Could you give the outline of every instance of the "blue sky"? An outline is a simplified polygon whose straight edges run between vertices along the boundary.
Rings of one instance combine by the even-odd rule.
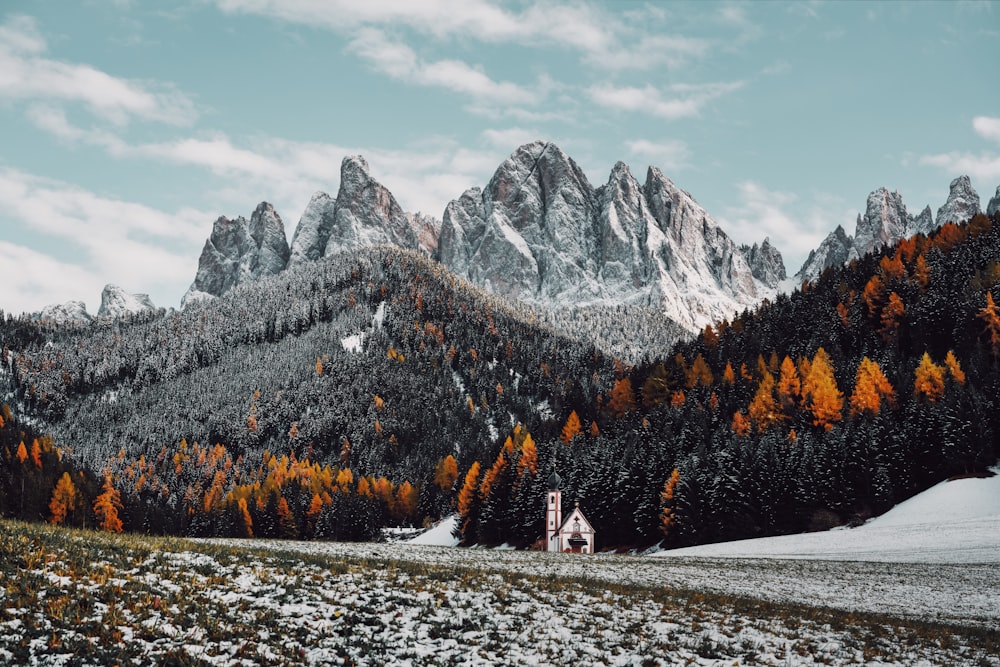
[[[571,0],[495,3],[478,0],[198,0],[168,3],[119,0],[6,0],[0,7],[0,303],[6,312],[37,311],[47,304],[80,298],[95,313],[105,282],[150,294],[157,305],[175,307],[194,277],[198,256],[216,216],[248,215],[260,200],[271,201],[282,215],[289,241],[306,202],[316,189],[336,194],[342,156],[360,152],[403,207],[440,217],[447,202],[472,185],[484,186],[497,166],[521,143],[538,138],[554,141],[578,162],[596,186],[604,182],[616,160],[626,161],[641,181],[651,163],[689,191],[739,243],[771,238],[794,273],[810,250],[839,223],[850,232],[869,192],[882,185],[901,192],[910,211],[943,205],[951,178],[967,172],[986,205],[1000,181],[1000,5],[991,2],[689,4]]]

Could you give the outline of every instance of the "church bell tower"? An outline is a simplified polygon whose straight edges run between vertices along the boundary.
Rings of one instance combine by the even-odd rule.
[[[546,501],[545,528],[546,550],[550,552],[562,552],[560,541],[560,529],[562,524],[561,505],[561,493],[559,489],[562,480],[554,470],[548,479],[548,489]]]

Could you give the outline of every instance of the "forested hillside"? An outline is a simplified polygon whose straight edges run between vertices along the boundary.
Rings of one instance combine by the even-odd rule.
[[[225,298],[193,304],[180,313],[92,323],[81,327],[50,327],[8,318],[3,328],[4,371],[10,391],[6,402],[54,438],[76,463],[95,473],[110,474],[122,496],[126,529],[196,533],[243,532],[240,497],[256,501],[254,526],[276,523],[282,498],[296,516],[298,528],[283,534],[307,534],[309,505],[337,506],[340,490],[384,500],[377,512],[363,511],[370,534],[383,524],[413,521],[448,510],[450,485],[433,481],[440,465],[465,468],[478,459],[491,458],[504,436],[520,423],[542,435],[558,430],[566,406],[592,402],[611,379],[611,363],[591,348],[561,336],[494,297],[463,282],[420,254],[387,247],[340,254],[231,291]],[[405,483],[411,496],[401,509],[397,496]],[[419,508],[413,488],[422,491]]]
[[[554,465],[563,479],[564,503],[578,502],[598,532],[598,547],[693,543],[815,529],[865,519],[949,476],[980,472],[998,459],[1000,444],[1000,223],[980,215],[965,225],[949,224],[838,268],[788,295],[705,329],[696,340],[680,343],[662,359],[632,367],[555,333],[510,305],[469,286],[419,254],[387,248],[354,252],[310,263],[176,313],[62,329],[8,318],[1,328],[7,408],[1,432],[3,510],[7,515],[150,532],[363,539],[385,524],[415,523],[457,510],[465,542],[531,544],[541,535],[544,482]]]

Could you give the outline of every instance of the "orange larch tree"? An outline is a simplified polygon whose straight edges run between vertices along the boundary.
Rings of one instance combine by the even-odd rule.
[[[737,411],[733,416],[731,424],[731,428],[738,436],[743,437],[749,435],[751,427],[751,423],[743,413],[742,411]]]
[[[799,402],[801,394],[801,383],[799,375],[794,362],[786,355],[781,364],[779,379],[777,385],[777,394],[782,408],[786,414],[791,414],[791,412]]]
[[[822,427],[826,430],[832,430],[833,422],[840,421],[842,417],[843,395],[837,386],[832,363],[824,349],[820,347],[809,365],[809,372],[803,384],[803,394],[805,398],[805,407],[813,414],[813,425]]]
[[[582,431],[581,423],[578,415],[574,409],[569,415],[565,424],[562,429],[561,436],[562,441],[568,445],[578,434],[579,436]]]
[[[898,330],[903,316],[906,312],[905,306],[902,300],[896,292],[891,292],[884,307],[883,307],[880,319],[880,332],[884,340],[889,341],[894,338]]]
[[[985,328],[984,333],[988,335],[992,350],[994,356],[1000,356],[1000,317],[991,292],[986,292],[986,305],[978,312],[977,317],[985,322]]]
[[[783,415],[774,396],[774,377],[765,369],[754,397],[751,402],[748,411],[758,431],[762,433],[773,424],[783,419]]]
[[[891,384],[877,363],[865,356],[860,363],[858,368],[854,391],[850,398],[851,412],[855,415],[865,413],[872,415],[879,415],[881,404],[883,399],[891,403],[894,397],[894,390]]]
[[[111,474],[107,474],[104,479],[103,490],[94,502],[93,509],[98,521],[98,526],[102,531],[121,533],[123,529],[123,524],[119,517],[119,510],[123,509],[119,492],[114,486]]]
[[[77,509],[79,502],[78,493],[76,488],[71,479],[69,472],[64,472],[56,484],[49,505],[49,509],[51,514],[50,523],[57,525],[63,524],[68,514]]]
[[[966,376],[952,350],[949,350],[945,357],[944,364],[950,376],[960,385],[965,383]]]
[[[457,461],[454,456],[450,454],[439,461],[435,469],[434,482],[442,491],[448,491],[453,488],[458,476]]]
[[[668,479],[665,483],[660,495],[660,529],[664,535],[668,535],[671,528],[676,522],[676,514],[674,510],[674,500],[676,492],[676,488],[680,479],[679,471],[675,468]]]
[[[457,509],[459,515],[462,521],[462,532],[465,532],[466,527],[466,523],[471,512],[477,493],[479,484],[480,462],[474,461],[467,472],[461,489],[458,496]]]
[[[935,402],[943,396],[945,387],[944,382],[944,368],[934,363],[926,351],[922,357],[915,371],[914,394],[927,399],[931,403]]]
[[[627,378],[618,379],[612,389],[608,406],[612,414],[617,417],[621,417],[637,408],[631,381]]]

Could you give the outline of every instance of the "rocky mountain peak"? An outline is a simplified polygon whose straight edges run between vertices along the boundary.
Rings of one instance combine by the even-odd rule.
[[[842,225],[838,225],[835,230],[826,237],[816,249],[812,250],[801,268],[794,276],[799,280],[815,280],[828,268],[845,264],[850,258],[854,248],[854,238],[848,235]],[[857,224],[861,225],[861,216],[859,215]]]
[[[289,264],[293,265],[303,261],[315,261],[323,256],[332,231],[335,220],[336,199],[324,192],[315,192],[306,207],[296,227],[291,244]]]
[[[882,186],[868,195],[865,215],[858,218],[854,239],[854,249],[858,257],[893,242],[906,235],[910,218],[899,192],[891,192]]]
[[[980,199],[978,194],[971,185],[970,179],[966,174],[958,177],[951,182],[949,195],[944,205],[938,209],[935,221],[938,227],[947,222],[954,222],[959,223],[964,222],[980,212]]]
[[[93,319],[87,311],[85,303],[78,300],[74,300],[61,304],[54,304],[46,306],[37,317],[42,322],[58,324],[84,324],[89,322]]]
[[[236,285],[278,273],[286,268],[290,254],[281,220],[270,204],[263,202],[255,209],[250,221],[241,216],[231,220],[222,215],[214,222],[212,232],[203,249],[195,279],[182,301],[182,307],[196,299],[220,296]]]
[[[410,249],[418,248],[417,236],[399,205],[389,190],[370,176],[367,160],[360,156],[348,156],[342,161],[340,186],[334,208],[333,221],[324,251],[324,256],[343,250],[359,247],[387,243]]]
[[[406,211],[405,216],[418,241],[419,248],[429,257],[433,257],[437,251],[441,229],[441,222],[432,216],[418,212],[412,213]]]
[[[474,283],[550,310],[554,309],[625,304],[655,306],[692,331],[759,300],[753,276],[741,252],[690,194],[675,186],[657,167],[649,168],[645,185],[639,185],[626,163],[616,163],[606,184],[595,190],[577,164],[553,143],[533,142],[520,147],[501,164],[484,191],[470,190],[448,205],[443,218],[438,257],[449,268]]]
[[[752,246],[742,245],[740,249],[754,277],[765,285],[776,290],[782,280],[786,280],[786,272],[782,257],[779,251],[770,242],[767,236],[759,246],[756,242]]]
[[[156,307],[147,294],[130,294],[117,285],[109,284],[104,287],[101,297],[101,305],[98,311],[98,317],[117,318],[130,314],[155,311]]]
[[[995,194],[991,199],[988,204],[986,214],[992,218],[1000,209],[1000,186],[998,186]]]

